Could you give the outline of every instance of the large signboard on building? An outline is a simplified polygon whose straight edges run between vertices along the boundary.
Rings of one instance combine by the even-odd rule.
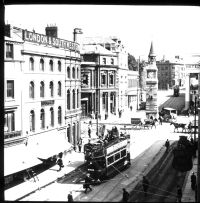
[[[79,51],[79,45],[75,42],[65,40],[48,36],[41,34],[37,34],[39,33],[32,32],[25,30],[23,30],[23,40],[26,41],[27,41],[40,44],[49,45],[57,48],[61,48],[76,51],[74,50]]]

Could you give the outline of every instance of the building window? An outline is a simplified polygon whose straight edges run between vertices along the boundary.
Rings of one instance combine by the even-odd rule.
[[[54,86],[52,81],[51,81],[49,86],[50,90],[50,96],[53,97],[54,95]]]
[[[67,109],[70,110],[70,91],[68,89],[67,94]]]
[[[79,90],[77,90],[77,108],[79,108]]]
[[[58,96],[61,96],[61,82],[59,80],[58,85]]]
[[[103,64],[106,64],[106,58],[103,58]]]
[[[45,113],[44,109],[41,109],[40,116],[41,125],[41,129],[44,129],[45,127]]]
[[[67,77],[70,78],[70,67],[67,67]]]
[[[6,58],[13,58],[13,52],[14,54],[13,49],[13,44],[6,44]]]
[[[40,97],[44,98],[44,89],[45,91],[44,84],[43,80],[40,84]]]
[[[7,98],[14,98],[14,80],[7,80]]]
[[[12,110],[12,112],[6,112],[4,115],[4,131],[9,132],[15,131],[15,114]]]
[[[34,83],[35,82],[31,81],[29,87],[29,96],[30,98],[34,98]]]
[[[53,71],[53,61],[51,60],[50,59],[49,66],[50,71]]]
[[[40,59],[40,70],[43,71],[44,71],[44,60],[42,59]]]
[[[106,74],[102,74],[101,77],[101,83],[102,85],[106,85]]]
[[[73,90],[73,109],[75,109],[75,102],[76,104],[75,99],[75,90]]]
[[[51,106],[50,111],[50,124],[52,128],[54,125],[54,110]]]
[[[73,66],[72,73],[72,78],[75,79],[75,68]]]
[[[58,71],[61,72],[61,61],[58,61]]]
[[[102,108],[105,109],[106,107],[106,93],[104,92],[102,96]]]
[[[32,110],[31,109],[30,116],[30,131],[32,132],[33,131],[34,133],[35,129],[35,112]]]
[[[71,127],[72,126],[68,125],[67,130],[67,136],[68,142],[71,142],[71,135],[70,137],[71,133]]]
[[[60,106],[58,108],[58,124],[62,124],[62,110]]]
[[[114,85],[114,74],[110,74],[109,77],[109,83],[110,85]]]
[[[77,68],[77,79],[79,79],[79,77],[80,71],[79,73],[79,68]]]
[[[31,57],[29,62],[30,70],[33,71],[34,71],[34,59]]]
[[[115,59],[111,58],[111,64],[114,65],[114,60]]]

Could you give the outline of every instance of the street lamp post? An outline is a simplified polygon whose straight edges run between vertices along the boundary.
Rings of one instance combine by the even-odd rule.
[[[196,106],[197,100],[197,96],[195,96],[195,106],[194,115],[195,113],[194,122],[195,127],[194,130],[194,140],[196,143]]]
[[[197,166],[197,202],[200,202],[200,108],[198,105],[198,146],[197,151],[198,149],[197,154],[197,159],[198,157]]]

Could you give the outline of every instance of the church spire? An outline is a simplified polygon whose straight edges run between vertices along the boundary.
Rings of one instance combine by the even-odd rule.
[[[151,43],[150,51],[148,57],[149,58],[149,62],[155,62],[156,60],[156,55],[154,51],[153,40]]]

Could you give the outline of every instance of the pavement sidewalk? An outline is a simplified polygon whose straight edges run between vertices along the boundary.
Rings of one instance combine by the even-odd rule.
[[[59,167],[60,166],[56,165],[41,173],[42,174],[37,175],[38,179],[35,183],[31,177],[31,179],[14,187],[11,188],[4,191],[4,200],[9,201],[16,201],[20,200],[33,193],[42,188],[47,186],[54,182],[56,182],[56,180],[64,175],[69,173],[84,163],[84,154],[73,151],[69,154],[67,156],[67,161],[63,160],[64,164],[64,168],[60,171],[59,172],[57,171]]]
[[[183,187],[182,194],[183,192],[182,201],[183,202],[195,202],[195,191],[192,190],[191,185],[191,176],[193,171],[197,177],[197,164],[198,160],[199,159],[195,158],[193,160],[193,166],[192,170],[188,171],[186,177]]]

